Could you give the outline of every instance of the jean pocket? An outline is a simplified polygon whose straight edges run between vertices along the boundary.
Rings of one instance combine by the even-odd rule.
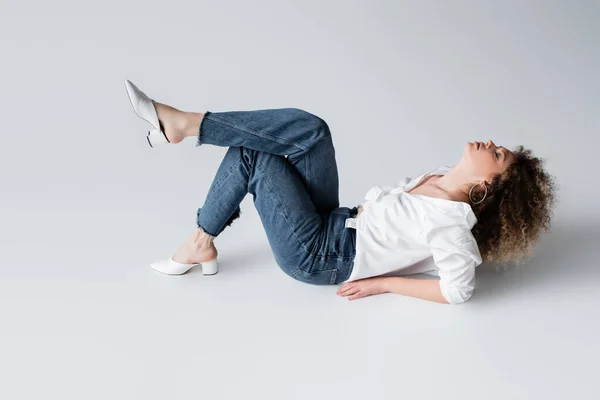
[[[297,280],[306,283],[318,285],[330,285],[335,284],[336,279],[337,275],[337,269],[319,270],[314,270],[309,272],[300,268],[292,273],[292,277]]]

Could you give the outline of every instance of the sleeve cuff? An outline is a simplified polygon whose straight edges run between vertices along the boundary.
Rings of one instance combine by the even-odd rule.
[[[441,279],[439,282],[442,295],[449,303],[454,305],[463,303],[470,299],[471,295],[472,297],[473,290],[462,290],[455,287],[447,284]]]

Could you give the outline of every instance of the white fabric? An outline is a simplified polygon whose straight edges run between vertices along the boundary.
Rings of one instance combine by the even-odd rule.
[[[471,231],[477,220],[470,205],[466,203],[420,195],[407,193],[429,175],[443,175],[452,167],[444,165],[429,171],[413,179],[408,177],[394,186],[374,186],[366,193],[362,211],[356,218],[346,218],[345,227],[356,229],[356,253],[353,270],[347,281],[382,275],[402,275],[420,273],[439,276],[439,282],[442,294],[450,304],[459,304],[469,299],[474,291],[475,267],[483,262],[475,239]]]

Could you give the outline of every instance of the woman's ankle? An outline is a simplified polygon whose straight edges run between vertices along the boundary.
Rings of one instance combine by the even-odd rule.
[[[196,112],[185,112],[185,124],[184,131],[186,137],[193,137],[198,136],[199,132],[200,125],[204,117],[204,113]]]
[[[215,237],[205,232],[202,227],[197,227],[194,242],[194,244],[198,246],[199,247],[208,248],[212,246],[214,246],[214,241]]]

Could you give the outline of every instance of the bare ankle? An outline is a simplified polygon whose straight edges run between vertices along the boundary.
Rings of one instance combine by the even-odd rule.
[[[193,137],[198,135],[201,122],[204,117],[204,113],[196,112],[185,112],[185,127],[183,128],[186,137]]]
[[[196,236],[194,241],[197,246],[204,248],[208,248],[214,246],[214,237],[204,231],[201,227],[197,227],[196,230]]]

